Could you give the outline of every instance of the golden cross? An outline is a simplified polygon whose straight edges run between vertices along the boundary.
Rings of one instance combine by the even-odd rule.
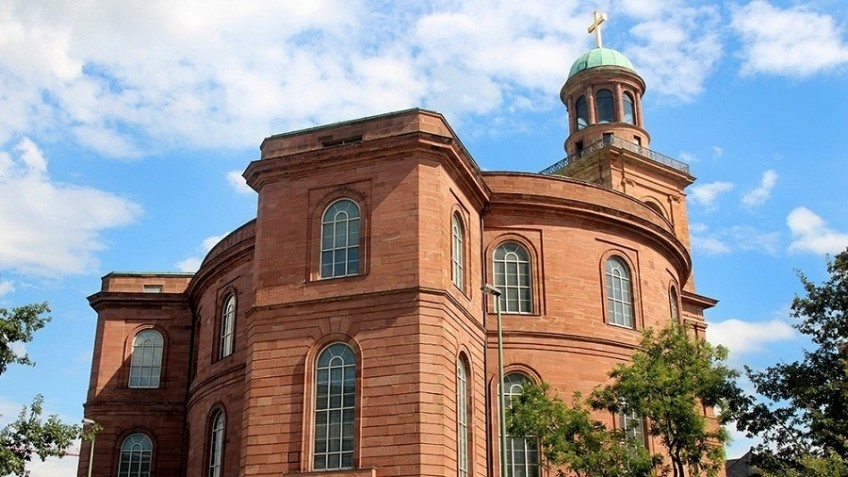
[[[602,48],[601,25],[607,18],[606,14],[596,10],[593,13],[593,22],[588,29],[588,33],[595,33],[596,48]]]

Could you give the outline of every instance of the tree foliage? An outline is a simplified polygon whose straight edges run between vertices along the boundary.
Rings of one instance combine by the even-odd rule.
[[[547,464],[566,467],[577,475],[630,476],[649,475],[655,470],[678,477],[708,475],[715,476],[724,465],[723,445],[730,438],[722,426],[735,414],[741,401],[741,392],[734,381],[739,373],[723,365],[728,352],[696,337],[682,325],[671,324],[661,331],[645,330],[639,350],[633,354],[629,363],[617,365],[610,373],[611,383],[594,389],[586,404],[577,395],[569,406],[555,397],[550,397],[547,385],[527,388],[524,394],[515,400],[510,411],[510,432],[519,436],[532,436],[537,439]],[[591,418],[587,404],[597,410],[606,410],[616,414],[635,413],[647,419],[649,433],[664,446],[671,463],[665,465],[662,455],[649,456],[644,448],[631,440],[620,431],[612,431]],[[705,408],[721,409],[715,421],[707,417]]]
[[[42,417],[42,411],[43,397],[38,394],[27,410],[26,406],[20,413],[17,420],[6,426],[0,433],[0,442],[2,446],[0,450],[0,475],[14,474],[20,476],[28,475],[25,469],[26,463],[31,461],[37,455],[42,461],[49,457],[57,456],[62,457],[73,442],[80,434],[78,426],[62,423],[56,415],[49,416],[45,421]]]
[[[608,430],[604,424],[593,419],[588,408],[576,392],[569,406],[556,396],[551,396],[549,386],[544,383],[539,386],[526,386],[522,395],[514,398],[508,419],[508,431],[510,435],[537,440],[544,465],[566,468],[579,477],[589,476],[606,477],[640,477],[652,475],[654,461],[645,448],[620,431]]]
[[[13,309],[0,308],[0,376],[5,372],[9,364],[20,364],[32,366],[34,364],[25,353],[18,355],[12,347],[12,343],[27,343],[31,341],[34,333],[45,326],[51,317],[44,315],[50,311],[46,302],[18,307]]]
[[[683,325],[673,323],[658,332],[652,329],[645,330],[639,348],[632,356],[630,363],[617,365],[611,372],[612,383],[595,390],[590,397],[593,407],[617,413],[635,413],[648,419],[648,433],[657,438],[665,448],[671,463],[671,474],[676,477],[704,475],[715,476],[724,466],[724,445],[730,438],[723,426],[735,413],[741,393],[735,382],[738,373],[722,364],[727,357],[727,350],[722,347],[715,347],[706,341],[696,337]],[[707,407],[717,410],[716,420],[712,421],[706,414]]]
[[[44,419],[42,415],[43,396],[35,396],[33,403],[22,410],[17,419],[0,430],[0,475],[14,474],[20,476],[28,475],[24,467],[36,456],[42,460],[52,456],[64,456],[65,452],[80,434],[79,426],[62,423],[57,416],[52,415]],[[31,341],[35,332],[44,327],[50,319],[48,304],[42,303],[23,306],[11,309],[0,308],[0,374],[4,373],[10,364],[34,365],[27,355],[16,353],[13,347],[13,343],[27,343]]]
[[[813,349],[804,351],[802,359],[789,363],[780,363],[760,371],[746,370],[761,401],[751,405],[741,413],[737,423],[739,429],[762,438],[763,443],[755,449],[754,465],[773,475],[817,475],[848,476],[848,249],[828,261],[829,278],[819,286],[799,271],[798,275],[804,290],[804,296],[796,296],[792,303],[790,316],[797,321],[792,326],[812,341]]]

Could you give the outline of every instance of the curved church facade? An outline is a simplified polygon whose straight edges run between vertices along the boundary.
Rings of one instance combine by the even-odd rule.
[[[688,166],[651,150],[642,115],[644,82],[621,52],[597,47],[577,59],[560,94],[569,114],[566,158],[541,173],[481,171],[440,113],[415,109],[272,136],[261,144],[261,155],[243,174],[258,195],[257,216],[216,244],[195,274],[110,273],[89,300],[99,317],[85,416],[104,427],[97,436],[93,473],[99,476],[275,476],[300,474],[330,476],[495,476],[505,464],[510,476],[543,476],[533,442],[508,438],[507,463],[500,462],[498,442],[497,304],[502,312],[506,396],[520,393],[524,383],[546,381],[566,396],[605,383],[611,367],[627,360],[644,329],[680,319],[701,336],[706,326],[702,311],[716,302],[694,292],[684,189],[694,181]],[[644,424],[635,416],[598,416],[638,434]],[[486,283],[498,288],[500,297],[482,292]],[[88,459],[80,459],[79,476],[88,475]],[[645,445],[654,450],[658,444],[645,436]]]

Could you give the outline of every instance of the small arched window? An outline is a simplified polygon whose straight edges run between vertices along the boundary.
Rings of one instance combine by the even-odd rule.
[[[348,199],[342,199],[331,204],[324,213],[322,219],[320,272],[321,278],[331,278],[358,275],[360,267],[360,209],[356,203]]]
[[[119,461],[118,477],[151,477],[151,468],[153,447],[152,442],[149,437],[142,433],[134,433],[125,438],[121,445],[121,451]]]
[[[598,124],[605,123],[610,123],[615,121],[615,116],[614,97],[612,92],[607,89],[601,89],[596,94],[597,120]]]
[[[679,310],[679,300],[678,293],[676,287],[672,286],[669,291],[669,301],[671,318],[675,321],[679,321],[680,317]]]
[[[630,272],[626,264],[619,257],[610,257],[606,262],[605,271],[606,283],[608,323],[631,328],[634,327],[632,294]]]
[[[635,113],[634,100],[632,95],[627,92],[623,92],[623,118],[624,122],[632,124],[636,124],[635,119]]]
[[[524,313],[528,314],[533,312],[532,305],[531,284],[530,255],[522,245],[516,242],[509,241],[501,244],[494,250],[493,265],[495,286],[502,290],[499,298],[501,309],[504,313]]]
[[[330,345],[319,354],[316,365],[316,393],[313,470],[320,470],[353,468],[354,415],[355,407],[356,364],[353,350],[345,343],[335,343]]]
[[[538,443],[533,440],[514,437],[507,435],[506,440],[506,461],[507,471],[506,475],[513,476],[539,477]],[[531,384],[529,378],[519,373],[511,373],[504,376],[504,402],[507,409],[511,407],[512,399],[523,394],[524,386]]]
[[[589,123],[588,108],[587,100],[585,96],[580,96],[577,100],[575,104],[576,109],[577,125],[577,129],[579,130],[587,127]]]
[[[464,229],[461,220],[457,214],[452,215],[452,249],[451,253],[452,259],[452,283],[462,290],[464,283],[463,275],[464,271],[464,256],[463,251]]]
[[[236,310],[236,298],[235,294],[230,294],[226,300],[222,312],[220,338],[219,358],[227,357],[233,353],[234,345],[234,341]]]
[[[129,382],[129,388],[158,388],[160,384],[160,379],[163,349],[163,337],[159,332],[151,329],[146,329],[138,333],[134,338],[130,369]]]
[[[457,473],[458,477],[467,477],[469,474],[469,428],[468,381],[468,367],[464,356],[460,356],[457,361],[456,381],[457,417]]]
[[[644,201],[646,205],[653,210],[658,214],[666,220],[666,216],[664,211],[661,207],[661,206],[654,202],[649,200],[650,201]]]
[[[212,419],[210,432],[209,477],[221,477],[223,465],[223,446],[225,431],[225,418],[223,410],[217,410]]]

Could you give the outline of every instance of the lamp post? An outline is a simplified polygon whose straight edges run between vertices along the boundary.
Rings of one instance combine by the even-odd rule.
[[[498,369],[499,381],[498,386],[499,408],[500,457],[500,476],[507,477],[506,446],[505,402],[504,397],[505,392],[504,383],[503,345],[500,296],[502,295],[502,291],[498,288],[490,284],[486,284],[481,288],[484,293],[495,297],[495,304],[497,319],[497,336],[498,358]]]
[[[94,452],[95,443],[96,437],[96,432],[91,433],[91,440],[89,456],[88,470],[87,477],[92,477],[92,471]],[[87,425],[92,426],[96,426],[97,424],[93,419],[84,418],[82,422],[84,427]]]

